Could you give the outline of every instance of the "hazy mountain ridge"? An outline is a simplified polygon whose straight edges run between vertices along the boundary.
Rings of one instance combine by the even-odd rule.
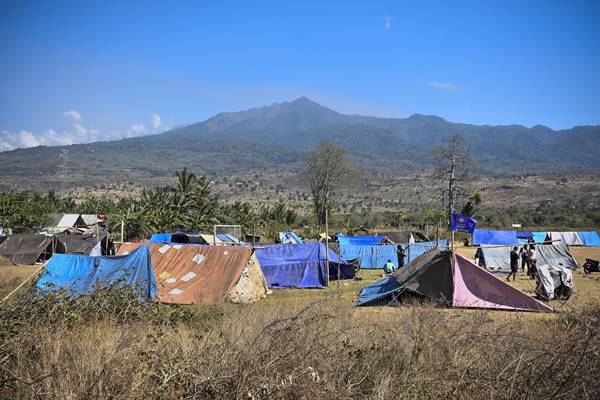
[[[432,165],[431,150],[443,137],[458,134],[463,135],[471,147],[480,171],[485,174],[515,174],[600,169],[600,126],[581,126],[558,131],[539,125],[529,128],[519,125],[490,126],[448,122],[440,117],[416,114],[402,119],[340,114],[303,97],[291,102],[285,102],[238,112],[221,113],[203,122],[183,126],[161,134],[114,141],[66,146],[23,149],[0,153],[0,176],[20,177],[31,179],[51,178],[55,181],[74,179],[78,177],[117,176],[135,181],[140,177],[172,176],[174,170],[187,165],[201,173],[222,174],[274,167],[297,169],[307,150],[314,148],[321,140],[328,138],[347,148],[351,160],[365,169],[389,170],[400,174],[412,170],[421,170]]]

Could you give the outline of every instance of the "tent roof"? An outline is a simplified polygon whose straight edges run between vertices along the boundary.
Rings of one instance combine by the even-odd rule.
[[[562,240],[568,245],[572,245],[579,246],[583,245],[583,243],[579,236],[577,232],[550,232],[551,239],[554,241],[557,240]]]
[[[15,234],[7,237],[0,245],[0,255],[15,264],[34,264],[48,248],[52,242],[53,238],[50,236],[39,234]]]
[[[56,235],[57,245],[57,252],[71,254],[89,255],[90,251],[107,236],[105,230],[99,229],[99,236],[92,234],[84,234],[80,235],[66,234]]]
[[[158,284],[157,298],[162,302],[179,304],[216,303],[224,301],[240,279],[253,252],[249,247],[187,245],[172,243],[174,244],[150,244],[149,247],[156,280]],[[140,243],[124,243],[119,250],[117,254],[126,254],[138,247]]]
[[[416,242],[426,242],[430,240],[422,233],[417,231],[411,231],[405,230],[407,231],[392,231],[378,232],[384,236],[392,242],[394,243],[401,244]]]
[[[148,246],[142,246],[130,254],[123,256],[104,256],[92,257],[79,255],[61,254],[54,254],[48,263],[43,273],[36,283],[37,289],[44,292],[55,291],[65,288],[69,294],[75,295],[88,294],[92,293],[102,286],[129,286],[143,291],[145,298],[153,298],[156,293],[156,288]]]
[[[509,230],[505,231],[499,230],[491,230],[475,229],[473,233],[473,237],[472,241],[474,245],[513,245],[518,243],[516,231]]]
[[[582,241],[584,246],[600,246],[600,237],[596,231],[591,231],[589,232],[578,232],[579,236],[580,237]]]
[[[552,311],[550,307],[528,296],[480,268],[459,254],[445,250],[433,249],[419,257],[391,275],[361,290],[356,306],[388,302],[403,291],[409,291],[455,307],[480,308],[531,311]]]
[[[323,287],[327,285],[326,278],[326,246],[320,242],[309,242],[311,243],[270,245],[255,250],[268,283],[269,287],[282,288],[298,288]],[[354,267],[341,260],[337,253],[330,248],[328,252],[331,279],[337,278],[337,269],[339,264],[341,277],[345,279],[354,277]]]
[[[385,240],[385,236],[347,236],[342,234],[338,234],[337,237],[341,247],[345,244],[354,245],[367,245],[380,244]]]
[[[553,244],[539,245],[535,245],[537,261],[537,265],[559,265],[561,264],[567,268],[574,269],[578,268],[578,264],[571,254],[567,246],[562,242],[554,242]],[[489,247],[481,246],[483,253],[485,264],[488,269],[510,271],[510,255],[511,247]]]

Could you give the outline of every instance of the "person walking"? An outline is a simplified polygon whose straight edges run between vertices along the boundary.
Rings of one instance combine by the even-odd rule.
[[[402,245],[398,245],[397,248],[398,266],[398,268],[400,268],[404,266],[405,251]]]
[[[535,247],[534,245],[530,245],[529,252],[528,251],[529,257],[529,271],[528,275],[530,276],[530,279],[535,279],[535,276],[537,272],[537,257]]]
[[[505,280],[510,281],[511,274],[513,277],[513,282],[515,281],[517,272],[518,271],[519,261],[520,257],[518,251],[518,247],[517,248],[516,245],[510,253],[510,260],[511,272]]]

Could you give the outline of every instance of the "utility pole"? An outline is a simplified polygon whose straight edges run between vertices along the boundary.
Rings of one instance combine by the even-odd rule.
[[[326,277],[327,287],[329,287],[330,278],[329,269],[329,263],[328,246],[328,242],[329,238],[328,233],[328,210],[326,206],[325,211],[325,229],[326,259]]]
[[[456,157],[456,150],[455,146],[452,146],[451,163],[449,182],[448,208],[448,227],[450,224],[450,220],[452,215],[454,211],[454,190],[455,192],[454,183],[455,179]],[[453,230],[451,228],[451,250],[454,251],[454,243],[455,235]]]

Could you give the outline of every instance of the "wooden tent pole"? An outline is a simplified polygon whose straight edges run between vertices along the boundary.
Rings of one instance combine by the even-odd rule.
[[[328,231],[328,211],[326,207],[325,212],[325,231],[326,251],[326,277],[327,287],[329,287],[330,278],[329,269],[329,264],[328,243],[328,238],[329,240]]]

